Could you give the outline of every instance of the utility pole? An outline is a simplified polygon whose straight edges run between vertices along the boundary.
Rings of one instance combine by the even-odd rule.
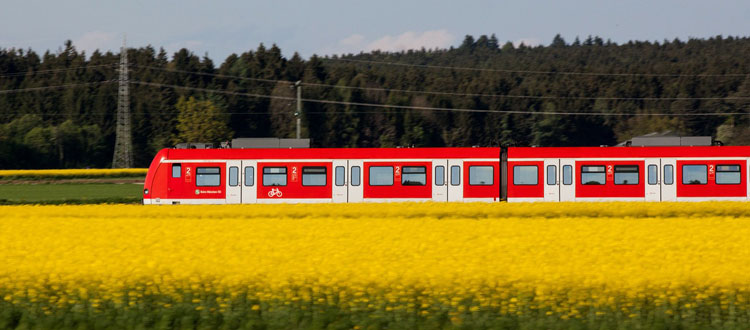
[[[299,139],[301,138],[301,113],[302,109],[301,92],[302,94],[301,85],[301,80],[296,82],[295,83],[295,84],[297,92],[297,109],[295,113],[296,121],[296,138]]]
[[[128,66],[126,40],[124,35],[123,40],[123,44],[121,48],[119,74],[118,103],[117,111],[116,134],[115,147],[112,165],[113,168],[131,168],[133,160],[132,152],[131,120],[129,102],[129,91]]]

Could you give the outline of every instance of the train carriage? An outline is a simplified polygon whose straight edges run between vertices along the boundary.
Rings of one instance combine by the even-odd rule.
[[[747,171],[750,166],[750,147],[742,146],[681,146],[677,147],[599,147],[509,148],[507,156],[507,198],[509,202],[542,201],[685,201],[728,200],[747,201],[750,188]]]
[[[332,202],[336,203],[398,201],[498,201],[500,197],[500,148],[380,148],[376,149],[358,148],[347,149],[325,148],[313,149],[164,149],[157,154],[149,168],[144,187],[143,204],[207,204]]]

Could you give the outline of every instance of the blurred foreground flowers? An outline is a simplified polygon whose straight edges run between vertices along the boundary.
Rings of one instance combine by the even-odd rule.
[[[273,205],[146,207],[126,205],[63,206],[0,206],[0,328],[78,326],[98,328],[168,327],[289,328],[487,328],[510,327],[544,328],[569,327],[685,327],[744,328],[750,321],[750,203],[717,203],[441,204]]]

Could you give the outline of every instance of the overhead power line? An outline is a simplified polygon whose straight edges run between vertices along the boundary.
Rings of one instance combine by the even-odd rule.
[[[367,60],[350,59],[340,58],[319,58],[325,61],[336,61],[366,64],[384,65],[425,68],[434,69],[446,69],[460,71],[493,72],[500,73],[535,74],[548,75],[590,76],[638,77],[636,76],[651,77],[744,77],[750,73],[736,73],[714,74],[682,74],[660,73],[614,73],[592,72],[549,71],[531,70],[522,70],[502,69],[450,66],[417,64],[413,64],[398,62],[394,62]]]
[[[83,83],[76,83],[60,85],[23,88],[17,89],[0,90],[0,94],[8,94],[26,92],[39,91],[53,89],[60,89],[76,87],[89,86],[93,85],[106,84],[116,82],[116,80],[107,80],[103,81]]]
[[[343,105],[410,110],[456,112],[490,113],[511,114],[544,115],[571,115],[594,116],[714,116],[737,115],[750,115],[750,113],[746,112],[739,113],[733,112],[709,112],[685,113],[640,113],[588,112],[579,110],[575,111],[528,111],[457,108],[432,107],[416,106],[393,105],[373,103],[354,102],[314,99],[301,98],[302,102]],[[280,96],[240,92],[194,87],[137,81],[131,81],[131,83],[148,86],[189,90],[221,94],[293,101],[298,99],[293,97]],[[358,113],[354,111],[351,113]]]
[[[302,86],[320,87],[342,89],[351,89],[373,91],[378,91],[402,93],[453,96],[476,97],[505,98],[528,99],[560,99],[583,100],[633,100],[656,101],[693,100],[750,100],[750,97],[736,97],[732,96],[722,97],[599,97],[593,96],[589,97],[585,96],[544,96],[501,94],[470,93],[410,90],[376,87],[366,87],[302,82]],[[255,78],[238,76],[234,75],[218,74],[171,69],[137,65],[134,67],[161,71],[213,77],[273,83],[282,83],[295,84],[295,81]]]
[[[20,72],[2,73],[0,77],[4,77],[21,76],[29,74],[41,74],[61,72],[77,70],[93,68],[102,67],[112,67],[112,68],[116,67],[116,64],[103,64],[99,65],[91,65],[79,66],[67,68],[58,69],[40,70],[32,70]]]

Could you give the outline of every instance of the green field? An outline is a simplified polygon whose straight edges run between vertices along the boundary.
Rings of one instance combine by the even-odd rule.
[[[4,184],[0,185],[0,201],[7,203],[52,203],[71,202],[76,203],[99,202],[127,202],[132,203],[140,200],[143,185],[130,183],[119,184],[103,183],[67,183],[63,184]]]

